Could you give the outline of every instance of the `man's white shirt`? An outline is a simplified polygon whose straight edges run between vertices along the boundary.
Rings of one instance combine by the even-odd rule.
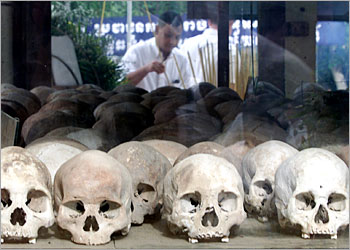
[[[155,38],[152,38],[145,41],[142,41],[134,45],[128,49],[122,60],[123,65],[127,73],[131,73],[155,60],[161,62],[162,60],[159,50],[156,44]],[[179,88],[183,88],[183,86],[180,75],[175,62],[174,55],[175,55],[184,83],[186,89],[195,84],[193,80],[191,71],[189,63],[187,58],[182,54],[178,48],[174,48],[170,54],[167,58],[163,63],[165,67],[165,71],[169,80],[171,86],[174,86]],[[166,86],[170,85],[169,84],[166,77],[164,73],[159,74],[155,72],[149,72],[136,86],[144,89],[148,91],[151,91],[160,87]]]
[[[203,74],[202,65],[200,58],[199,48],[201,49],[203,57],[203,64],[204,68],[207,67],[208,57],[208,53],[207,49],[209,46],[209,57],[212,62],[212,55],[214,55],[215,66],[215,70],[216,76],[218,73],[217,68],[218,50],[218,30],[211,28],[207,28],[202,34],[195,36],[185,40],[185,41],[180,48],[182,52],[187,54],[187,50],[190,54],[192,63],[194,68],[195,74],[197,81],[197,83],[205,81],[205,78]],[[232,64],[229,70],[233,69],[232,75],[235,80],[235,75],[236,55],[236,48],[234,44],[234,40],[231,35],[229,38],[229,49],[232,53],[231,52],[232,60]],[[206,73],[208,70],[205,70]],[[208,82],[208,75],[207,80]]]

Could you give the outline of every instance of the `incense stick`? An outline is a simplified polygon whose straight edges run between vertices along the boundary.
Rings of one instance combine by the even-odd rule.
[[[238,43],[236,46],[235,64],[235,90],[237,93],[237,87],[239,79],[239,62],[240,64],[239,58],[239,54]]]
[[[206,83],[207,81],[204,67],[203,56],[202,51],[198,46],[198,49],[200,57],[201,67],[202,67],[203,79]]]
[[[214,84],[217,88],[218,87],[217,82],[216,72],[215,67],[216,64],[214,56],[214,49],[213,44],[211,44],[212,60],[212,72]]]
[[[232,54],[232,50],[229,50],[229,66],[230,64],[229,69],[229,84],[233,84],[233,61]]]
[[[209,49],[209,44],[207,39],[207,41],[207,65],[208,74],[209,82],[212,84],[214,84],[212,80],[211,68],[210,54]]]
[[[187,51],[188,58],[190,63],[190,65],[194,79],[196,84],[198,84],[197,81],[194,70],[191,58],[189,51]]]
[[[186,89],[185,84],[183,79],[182,74],[177,61],[175,54],[173,54],[173,55],[177,69],[180,76],[181,81],[184,89]]]

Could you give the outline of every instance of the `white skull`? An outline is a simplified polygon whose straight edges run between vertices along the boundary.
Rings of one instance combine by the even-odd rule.
[[[144,220],[144,216],[158,214],[162,203],[163,185],[163,180],[167,172],[173,167],[167,158],[155,149],[141,142],[131,141],[119,145],[107,152],[125,166],[130,171],[132,178],[133,193],[132,200],[132,223],[137,224],[142,224]]]
[[[315,235],[319,234],[330,235],[332,239],[336,239],[337,235],[338,229],[345,227],[349,224],[349,171],[345,163],[338,157],[334,154],[326,150],[317,148],[310,148],[301,151],[293,157],[284,162],[276,172],[276,180],[275,201],[278,212],[278,216],[279,222],[282,227],[291,226],[301,226],[302,238],[310,238],[311,234]]]
[[[52,196],[51,192],[52,188],[51,176],[47,168],[39,159],[23,148],[15,146],[11,146],[1,149],[1,242],[5,239],[23,240],[27,240],[31,243],[35,243],[38,235],[39,228],[44,227],[50,227],[55,222],[52,205]]]
[[[180,233],[188,233],[190,243],[196,243],[200,239],[221,238],[221,242],[228,242],[229,238],[230,230],[233,226],[239,227],[246,217],[243,207],[243,186],[241,178],[233,165],[223,158],[208,154],[195,154],[183,160],[172,168],[165,177],[164,182],[164,209],[163,214],[167,221],[170,231],[175,234]]]
[[[52,182],[53,184],[55,174],[61,165],[68,160],[74,156],[88,149],[87,147],[76,141],[68,139],[62,138],[63,139],[55,138],[41,138],[29,144],[25,148],[30,152],[41,160],[46,166],[51,174]]]
[[[243,175],[242,170],[242,161],[245,155],[248,151],[254,147],[255,146],[248,141],[242,140],[224,148],[220,153],[220,157],[224,158],[230,162],[236,167],[238,171],[241,176]]]
[[[55,177],[54,188],[55,201],[54,208],[57,213],[57,222],[60,227],[69,231],[72,235],[72,241],[79,244],[92,245],[104,244],[109,242],[112,233],[119,231],[124,235],[128,234],[131,224],[131,194],[132,190],[131,181],[131,177],[127,169],[112,157],[106,153],[98,150],[89,150],[81,153],[72,158],[63,164],[57,172]]]
[[[224,150],[224,146],[212,141],[204,141],[195,144],[190,147],[181,154],[179,155],[174,163],[174,165],[178,164],[180,162],[184,159],[192,155],[200,153],[206,154],[210,154],[218,156],[221,154],[222,150]]]
[[[250,150],[244,157],[242,163],[242,170],[243,174],[242,178],[245,192],[245,207],[248,213],[254,216],[257,216],[257,219],[262,222],[266,222],[270,216],[270,218],[277,215],[274,199],[275,173],[277,169],[284,160],[294,155],[298,152],[295,148],[281,141],[272,140],[263,143]]]
[[[170,163],[173,165],[178,156],[182,154],[187,148],[187,147],[177,142],[166,140],[153,139],[151,140],[142,141],[142,143],[146,144],[153,147],[165,156],[166,156]]]

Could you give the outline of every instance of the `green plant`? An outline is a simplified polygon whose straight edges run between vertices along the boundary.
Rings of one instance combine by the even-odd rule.
[[[90,24],[90,20],[93,16],[93,11],[84,7],[78,2],[52,2],[52,10],[51,31],[52,35],[58,36],[63,35],[68,35],[72,40],[74,44],[80,70],[82,75],[83,83],[92,83],[97,85],[106,90],[110,90],[125,81],[125,75],[118,61],[114,61],[107,56],[108,45],[114,41],[109,36],[99,37],[95,34],[86,32],[86,27]]]

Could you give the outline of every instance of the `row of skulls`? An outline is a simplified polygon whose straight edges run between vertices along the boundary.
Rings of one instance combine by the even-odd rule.
[[[107,244],[115,231],[127,235],[132,224],[142,224],[146,215],[161,213],[166,220],[170,231],[175,234],[186,233],[190,242],[195,243],[201,240],[219,238],[223,242],[228,242],[231,228],[242,224],[248,215],[256,216],[259,221],[264,222],[276,216],[282,227],[301,227],[302,238],[310,238],[310,235],[325,234],[336,240],[338,230],[349,225],[349,171],[345,163],[334,154],[324,149],[312,148],[299,151],[285,143],[278,141],[268,141],[252,148],[243,156],[241,161],[230,161],[220,156],[216,149],[206,149],[201,152],[187,153],[190,149],[177,151],[178,160],[168,158],[153,147],[145,143],[133,141],[121,144],[106,152],[95,150],[82,151],[63,163],[53,174],[39,158],[27,149],[14,146],[3,148],[1,154],[1,241],[8,239],[26,239],[31,243],[36,243],[39,227],[51,227],[55,221],[62,228],[70,232],[74,243],[90,245]],[[170,151],[164,144],[163,149]]]

